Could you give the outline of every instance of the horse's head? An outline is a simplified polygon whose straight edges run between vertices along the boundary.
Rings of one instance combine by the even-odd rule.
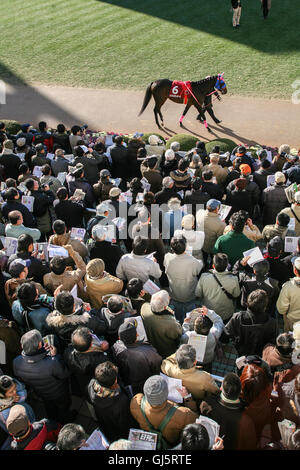
[[[217,75],[217,79],[215,85],[215,89],[220,91],[222,94],[226,94],[227,92],[227,87],[223,77],[224,75],[224,73]]]

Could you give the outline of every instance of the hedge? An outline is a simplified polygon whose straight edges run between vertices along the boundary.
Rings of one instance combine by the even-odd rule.
[[[180,144],[180,150],[183,151],[188,151],[195,147],[196,143],[199,139],[195,137],[188,134],[176,134],[171,138],[167,141],[166,148],[169,149],[171,144],[174,142],[179,142]]]
[[[14,135],[18,133],[21,129],[21,125],[19,122],[12,120],[10,120],[0,119],[0,123],[1,122],[5,123],[6,129],[8,133]]]
[[[231,153],[232,151],[238,144],[233,141],[229,139],[223,138],[219,138],[206,143],[205,146],[206,150],[208,154],[211,153],[214,146],[219,146],[222,153],[223,152],[224,153],[228,151]]]

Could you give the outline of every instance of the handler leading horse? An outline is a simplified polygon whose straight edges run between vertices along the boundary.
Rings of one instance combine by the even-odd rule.
[[[219,91],[223,94],[227,94],[227,87],[223,77],[223,73],[215,76],[211,76],[199,81],[191,82],[173,82],[168,79],[157,80],[150,83],[146,90],[143,104],[139,115],[141,115],[146,108],[152,96],[155,101],[154,113],[157,126],[161,129],[158,119],[158,113],[160,117],[162,126],[163,126],[163,117],[161,111],[162,106],[168,98],[177,103],[185,103],[186,105],[181,117],[180,118],[180,126],[182,126],[182,122],[184,117],[191,106],[195,106],[199,113],[198,119],[202,120],[209,133],[211,131],[207,124],[205,117],[206,103],[209,102],[212,95]]]

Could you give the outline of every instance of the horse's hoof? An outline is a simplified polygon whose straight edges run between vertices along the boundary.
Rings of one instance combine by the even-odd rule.
[[[161,126],[164,127],[164,123],[162,121]]]

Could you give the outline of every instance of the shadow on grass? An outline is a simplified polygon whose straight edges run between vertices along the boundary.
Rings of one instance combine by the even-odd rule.
[[[106,3],[171,22],[239,43],[268,54],[278,54],[300,50],[300,36],[299,31],[300,15],[299,0],[290,0],[278,1],[274,0],[267,20],[263,19],[259,0],[254,0],[242,2],[241,28],[233,31],[232,24],[232,14],[230,10],[231,4],[230,0],[191,0],[187,2],[177,2],[172,0],[94,0],[102,3]],[[198,47],[201,48],[201,42]]]
[[[4,64],[0,62],[0,78],[6,85],[6,104],[0,104],[0,118],[16,120],[22,123],[28,122],[35,125],[41,120],[50,121],[57,124],[60,122],[67,126],[71,126],[75,124],[82,124],[77,116],[69,113],[66,109],[37,91],[37,89],[29,85],[19,76]]]

